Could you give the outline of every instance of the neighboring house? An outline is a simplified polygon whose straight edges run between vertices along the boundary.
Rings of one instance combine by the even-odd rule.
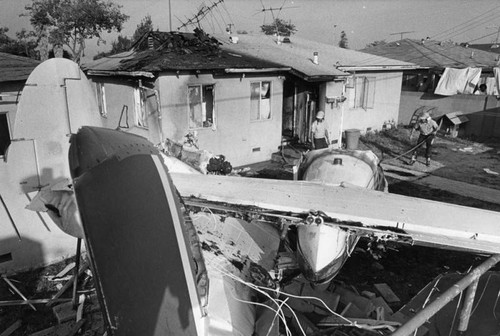
[[[242,34],[236,37],[219,38],[223,42],[222,49],[278,63],[291,68],[285,79],[284,88],[283,134],[298,138],[302,142],[307,142],[309,128],[316,111],[323,110],[326,114],[326,119],[330,127],[331,136],[334,141],[341,142],[343,130],[352,128],[359,129],[363,133],[370,130],[380,130],[388,123],[397,123],[398,117],[402,76],[403,70],[412,70],[416,68],[414,64],[372,55],[300,38],[295,36],[279,40],[274,36]]]
[[[233,167],[268,160],[281,144],[281,134],[283,82],[283,75],[289,68],[278,64],[221,50],[218,40],[196,29],[194,33],[166,32],[150,32],[134,45],[131,51],[97,60],[83,66],[84,70],[94,83],[101,116],[105,127],[121,129],[145,136],[156,144],[168,139],[182,143],[188,134],[195,134],[199,148],[218,154],[223,154]]]
[[[488,44],[465,44],[465,46],[467,46],[470,48],[478,49],[481,50],[495,53],[500,54],[500,44],[498,43],[490,43]]]
[[[494,69],[498,67],[500,58],[497,53],[471,48],[466,45],[459,45],[452,42],[442,42],[430,40],[418,40],[404,39],[399,41],[380,44],[360,50],[375,55],[414,63],[418,65],[418,69],[405,71],[403,77],[400,112],[399,117],[400,122],[405,124],[409,123],[414,112],[421,106],[435,107],[436,117],[453,112],[461,112],[467,115],[470,121],[464,125],[464,134],[482,136],[500,136],[499,102],[497,97],[499,93],[494,73]],[[470,69],[479,68],[481,73],[477,83],[477,87],[483,83],[487,85],[486,94],[480,94],[478,89],[465,90],[460,94],[450,96],[438,95],[434,93],[441,77],[447,68],[452,69]]]
[[[6,53],[0,52],[0,158],[6,154],[6,151],[11,142],[12,130],[15,117],[20,96],[26,80],[31,72],[40,62],[30,58],[18,56]]]

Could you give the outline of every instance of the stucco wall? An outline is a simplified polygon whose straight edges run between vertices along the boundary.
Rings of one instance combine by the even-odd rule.
[[[102,118],[103,127],[115,129],[119,127],[122,131],[129,132],[140,135],[147,138],[155,144],[160,141],[159,128],[159,120],[157,114],[151,114],[148,118],[148,128],[142,127],[136,125],[135,110],[134,88],[139,86],[138,80],[126,82],[110,78],[101,79],[103,78],[92,78],[95,87],[95,82],[103,81],[104,85],[107,112],[107,116]]]
[[[233,166],[237,166],[269,160],[272,153],[277,151],[281,141],[283,80],[276,77],[256,76],[240,76],[216,78],[209,74],[192,75],[172,76],[160,76],[158,81],[160,91],[163,128],[165,136],[180,142],[189,131],[188,122],[187,86],[194,84],[213,84],[215,99],[215,128],[196,128],[199,147],[217,154],[223,154]],[[271,120],[250,121],[250,83],[257,81],[272,81],[271,98]]]
[[[471,120],[463,125],[463,135],[468,136],[481,136],[490,137],[488,136],[500,137],[500,100],[497,100],[495,96],[463,95],[443,96],[419,92],[402,91],[399,115],[399,124],[408,124],[415,110],[421,106],[428,106],[437,107],[435,114],[431,117],[435,118],[450,112],[462,111]]]
[[[351,129],[360,129],[362,134],[368,130],[381,130],[385,122],[393,120],[397,123],[400,106],[400,96],[402,80],[402,72],[384,72],[382,73],[358,73],[357,76],[367,76],[376,78],[373,108],[366,108],[368,109],[350,107],[349,98],[343,103],[335,104],[327,103],[325,99],[326,91],[325,84],[320,89],[320,108],[324,108],[327,120],[330,126],[333,141],[338,140],[341,127],[342,130]],[[347,96],[354,93],[354,90],[347,90],[345,94]]]

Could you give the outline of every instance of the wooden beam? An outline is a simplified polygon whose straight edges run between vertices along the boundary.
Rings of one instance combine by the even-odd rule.
[[[488,253],[500,253],[500,212],[491,211],[461,206],[353,187],[331,186],[313,182],[280,180],[176,173],[170,173],[171,177],[182,197],[193,197],[206,201],[249,206],[285,213],[306,213],[313,209],[322,211],[340,226],[354,230],[382,230],[389,234],[396,232],[412,237],[412,242],[446,248],[457,248],[468,251]]]
[[[11,325],[5,330],[0,334],[0,336],[8,336],[12,334],[22,325],[22,321],[20,320],[18,320]]]

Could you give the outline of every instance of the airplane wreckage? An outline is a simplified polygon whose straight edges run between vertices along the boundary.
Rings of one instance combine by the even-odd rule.
[[[474,299],[472,287],[484,273],[500,260],[499,213],[386,193],[387,184],[377,160],[371,152],[324,150],[310,152],[299,167],[299,181],[289,181],[200,174],[182,165],[141,136],[101,127],[91,86],[77,65],[67,60],[53,59],[39,65],[30,76],[23,91],[13,129],[12,141],[5,162],[0,164],[2,205],[1,223],[11,225],[6,234],[16,237],[3,240],[0,255],[12,250],[12,258],[25,265],[54,262],[72,254],[76,238],[84,239],[108,335],[251,335],[278,334],[279,319],[284,322],[287,299],[280,299],[280,270],[274,267],[279,245],[285,240],[291,245],[303,277],[313,284],[327,283],[336,275],[360,238],[458,249],[492,256],[399,328],[392,328],[393,335],[409,335],[454,297],[467,289],[466,297]],[[265,306],[272,316],[262,319],[250,302],[255,292],[268,299]],[[236,264],[224,257],[224,253],[246,257]],[[340,316],[344,324],[362,329],[367,327]],[[202,244],[209,244],[214,253],[208,254],[202,251]],[[259,284],[250,282],[248,274],[261,279]],[[44,245],[35,249],[33,241],[41,241]],[[1,263],[0,271],[7,272],[6,263]],[[65,233],[53,228],[53,222]]]

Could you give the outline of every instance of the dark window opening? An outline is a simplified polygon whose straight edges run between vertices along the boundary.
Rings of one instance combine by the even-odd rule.
[[[11,140],[8,122],[7,113],[0,113],[0,156],[4,156],[11,142]]]

